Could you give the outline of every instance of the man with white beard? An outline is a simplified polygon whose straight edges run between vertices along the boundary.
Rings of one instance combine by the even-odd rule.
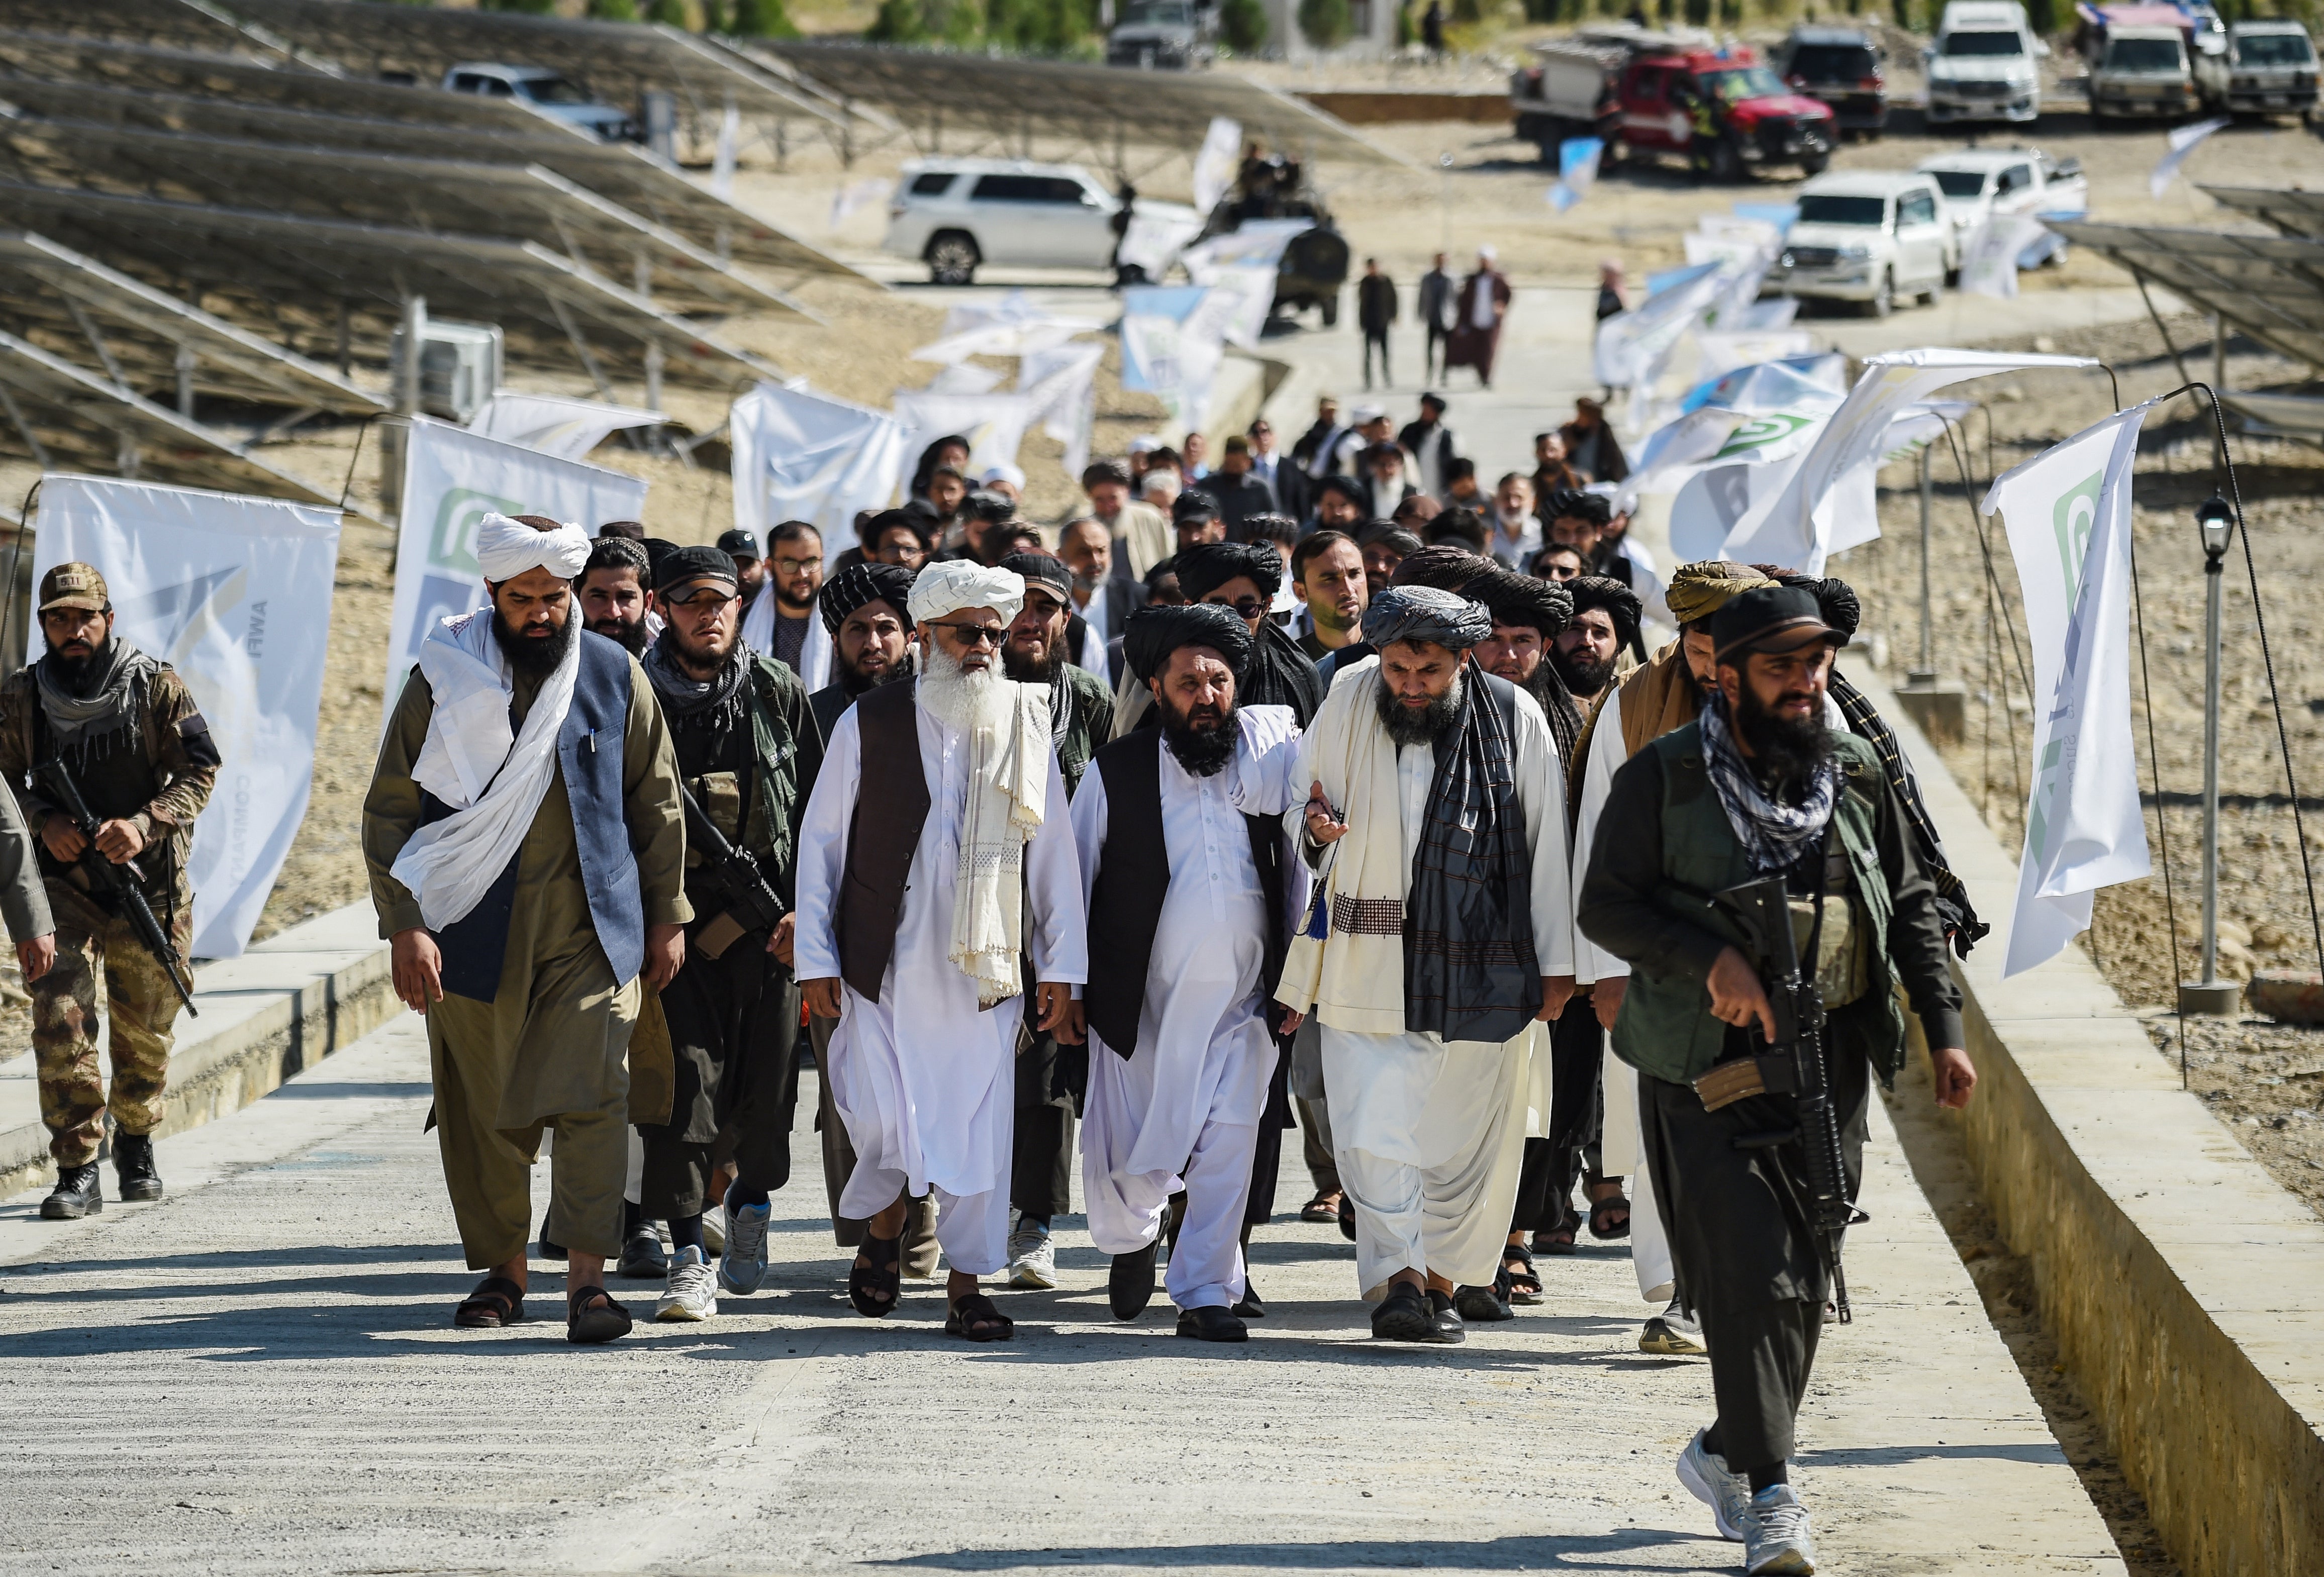
[[[1186,1212],[1168,1264],[1167,1294],[1180,1311],[1176,1334],[1215,1342],[1244,1342],[1248,1328],[1231,1309],[1244,1299],[1248,1277],[1240,1242],[1262,1118],[1277,1056],[1268,1001],[1292,923],[1282,815],[1302,798],[1295,773],[1298,729],[1287,706],[1237,707],[1237,678],[1251,654],[1249,625],[1229,607],[1196,604],[1138,610],[1125,624],[1124,659],[1154,697],[1160,725],[1101,748],[1074,804],[1073,819],[1088,905],[1091,979],[1084,993],[1092,1051],[1083,1140],[1084,1189],[1093,1240],[1113,1259],[1108,1293],[1116,1317],[1135,1318],[1153,1292],[1156,1247],[1174,1194],[1185,1193]]]
[[[797,969],[811,1013],[836,1019],[826,1074],[858,1159],[840,1200],[840,1213],[869,1223],[849,1280],[851,1302],[870,1318],[895,1312],[905,1194],[936,1196],[938,1240],[950,1264],[946,1332],[973,1342],[1009,1341],[1014,1325],[977,1286],[1006,1264],[1014,1101],[1013,1060],[1024,1010],[1020,957],[1029,953],[1037,978],[1038,1027],[1069,1043],[1081,1039],[1081,1009],[1072,991],[1085,980],[1083,902],[1046,686],[1006,680],[998,659],[1025,590],[1022,576],[964,559],[924,567],[908,598],[925,664],[918,681],[872,689],[839,719],[803,821],[798,885]]]
[[[1572,938],[1562,779],[1555,746],[1538,705],[1512,684],[1483,672],[1468,653],[1492,632],[1488,610],[1452,593],[1412,584],[1388,587],[1365,611],[1362,633],[1375,653],[1341,674],[1304,738],[1299,777],[1310,782],[1305,843],[1323,890],[1289,954],[1277,997],[1297,1018],[1316,1015],[1336,1162],[1355,1213],[1360,1288],[1379,1302],[1371,1317],[1375,1337],[1404,1342],[1459,1342],[1464,1335],[1458,1299],[1490,1300],[1519,1176],[1525,1126],[1520,1089],[1532,1020],[1555,1019],[1572,989]]]

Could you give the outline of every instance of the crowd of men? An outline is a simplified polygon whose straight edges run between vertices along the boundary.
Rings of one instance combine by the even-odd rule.
[[[1160,1286],[1185,1338],[1238,1343],[1268,1311],[1243,1249],[1276,1209],[1284,1141],[1296,1128],[1313,1190],[1297,1216],[1343,1236],[1377,1340],[1443,1345],[1552,1296],[1539,1261],[1592,1238],[1631,1240],[1648,1352],[1708,1357],[1716,1411],[1676,1470],[1757,1572],[1813,1570],[1808,1517],[1787,1479],[1793,1426],[1825,1322],[1849,1317],[1835,1227],[1855,1196],[1871,1078],[1893,1079],[1915,1014],[1946,1105],[1973,1086],[1945,953],[1982,935],[1877,711],[1831,667],[1858,619],[1845,584],[1723,560],[1660,568],[1628,539],[1621,447],[1591,401],[1485,493],[1431,394],[1399,431],[1380,407],[1332,402],[1286,454],[1264,421],[1219,446],[1144,444],[1085,473],[1086,512],[1046,530],[1022,517],[1020,474],[970,471],[965,439],[931,445],[902,507],[863,516],[844,553],[801,521],[693,547],[529,514],[484,516],[476,545],[489,603],[432,629],[392,710],[363,815],[362,843],[398,996],[426,1016],[440,1161],[473,1286],[452,1323],[491,1330],[524,1320],[533,1259],[563,1259],[567,1338],[604,1343],[632,1329],[607,1275],[659,1277],[655,1319],[701,1322],[764,1283],[773,1193],[788,1185],[801,1066],[814,1066],[825,1197],[854,1310],[877,1320],[943,1268],[947,1333],[975,1343],[1015,1335],[988,1286],[1055,1286],[1054,1224],[1080,1193],[1116,1319],[1139,1319]],[[189,909],[183,845],[219,764],[206,725],[171,669],[114,636],[103,577],[68,564],[39,589],[46,655],[0,687],[0,902],[33,995],[42,1101],[60,1173],[44,1216],[101,1209],[97,1153],[109,1109],[122,1198],[160,1197],[152,1151]],[[115,1078],[96,1076],[97,969],[107,971]],[[535,1227],[530,1173],[548,1153],[550,1205]],[[142,930],[124,887],[164,919]]]

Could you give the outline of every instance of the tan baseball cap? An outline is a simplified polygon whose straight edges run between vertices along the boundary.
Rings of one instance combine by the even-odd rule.
[[[52,567],[42,578],[39,589],[38,610],[42,613],[54,609],[69,608],[102,612],[110,606],[108,590],[103,576],[93,566],[79,562],[68,562]]]

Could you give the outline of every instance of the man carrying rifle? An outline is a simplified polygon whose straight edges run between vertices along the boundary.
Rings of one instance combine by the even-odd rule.
[[[666,1123],[645,1127],[641,1214],[669,1222],[673,1249],[667,1289],[656,1311],[660,1321],[700,1321],[716,1314],[716,1289],[704,1248],[703,1211],[723,1202],[726,1233],[715,1282],[737,1296],[755,1292],[765,1272],[771,1192],[787,1183],[796,1088],[792,1064],[800,1021],[799,991],[791,973],[794,880],[799,816],[822,761],[823,743],[804,685],[788,666],[739,644],[738,576],[734,560],[716,547],[687,547],[665,556],[657,571],[657,601],[669,623],[641,664],[668,721],[687,806],[686,889],[694,911],[684,965],[660,995],[675,1059],[674,1102]],[[711,1194],[714,1174],[731,1167],[733,1180],[721,1199]]]
[[[1859,1178],[1870,1072],[1891,1084],[1904,1056],[1905,1028],[1895,990],[1901,983],[1924,1029],[1940,1105],[1964,1106],[1977,1077],[1962,1046],[1959,992],[1948,972],[1942,913],[1882,766],[1869,744],[1826,727],[1825,692],[1840,633],[1827,626],[1808,590],[1766,586],[1734,596],[1711,619],[1715,685],[1697,720],[1654,740],[1618,771],[1599,824],[1577,912],[1583,933],[1634,971],[1612,1034],[1614,1053],[1638,1070],[1646,1158],[1681,1281],[1695,1304],[1710,1353],[1717,1417],[1681,1454],[1679,1479],[1712,1508],[1720,1535],[1745,1543],[1749,1573],[1814,1571],[1808,1517],[1786,1479],[1794,1426],[1830,1298],[1839,1295],[1839,1236]],[[1781,882],[1790,925],[1752,926],[1752,915],[1773,913],[1768,879]]]
[[[158,1201],[163,1194],[150,1135],[161,1120],[173,1023],[183,1000],[193,896],[185,872],[193,824],[210,795],[221,758],[190,691],[169,666],[113,635],[114,616],[104,576],[86,563],[64,563],[42,578],[37,603],[46,655],[0,685],[0,766],[39,839],[38,866],[55,921],[55,965],[39,976],[27,965],[42,1111],[60,1178],[41,1209],[44,1219],[75,1219],[102,1209],[97,1154],[107,1109],[115,1120],[114,1154],[123,1201]],[[100,970],[110,1020],[111,1089],[101,1083],[96,1038]],[[141,898],[156,924],[146,931],[134,900]]]

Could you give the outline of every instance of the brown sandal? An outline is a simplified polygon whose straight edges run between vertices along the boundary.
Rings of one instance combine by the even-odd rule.
[[[495,1275],[487,1277],[456,1307],[453,1323],[457,1328],[491,1329],[509,1327],[524,1320],[523,1289],[510,1278]]]
[[[1005,1342],[1013,1339],[1013,1321],[1001,1312],[992,1300],[981,1293],[973,1293],[964,1296],[950,1305],[945,1326],[946,1333],[974,1342]]]
[[[613,1299],[603,1286],[590,1285],[568,1290],[567,1342],[574,1344],[603,1344],[630,1333],[633,1321],[625,1307]]]

